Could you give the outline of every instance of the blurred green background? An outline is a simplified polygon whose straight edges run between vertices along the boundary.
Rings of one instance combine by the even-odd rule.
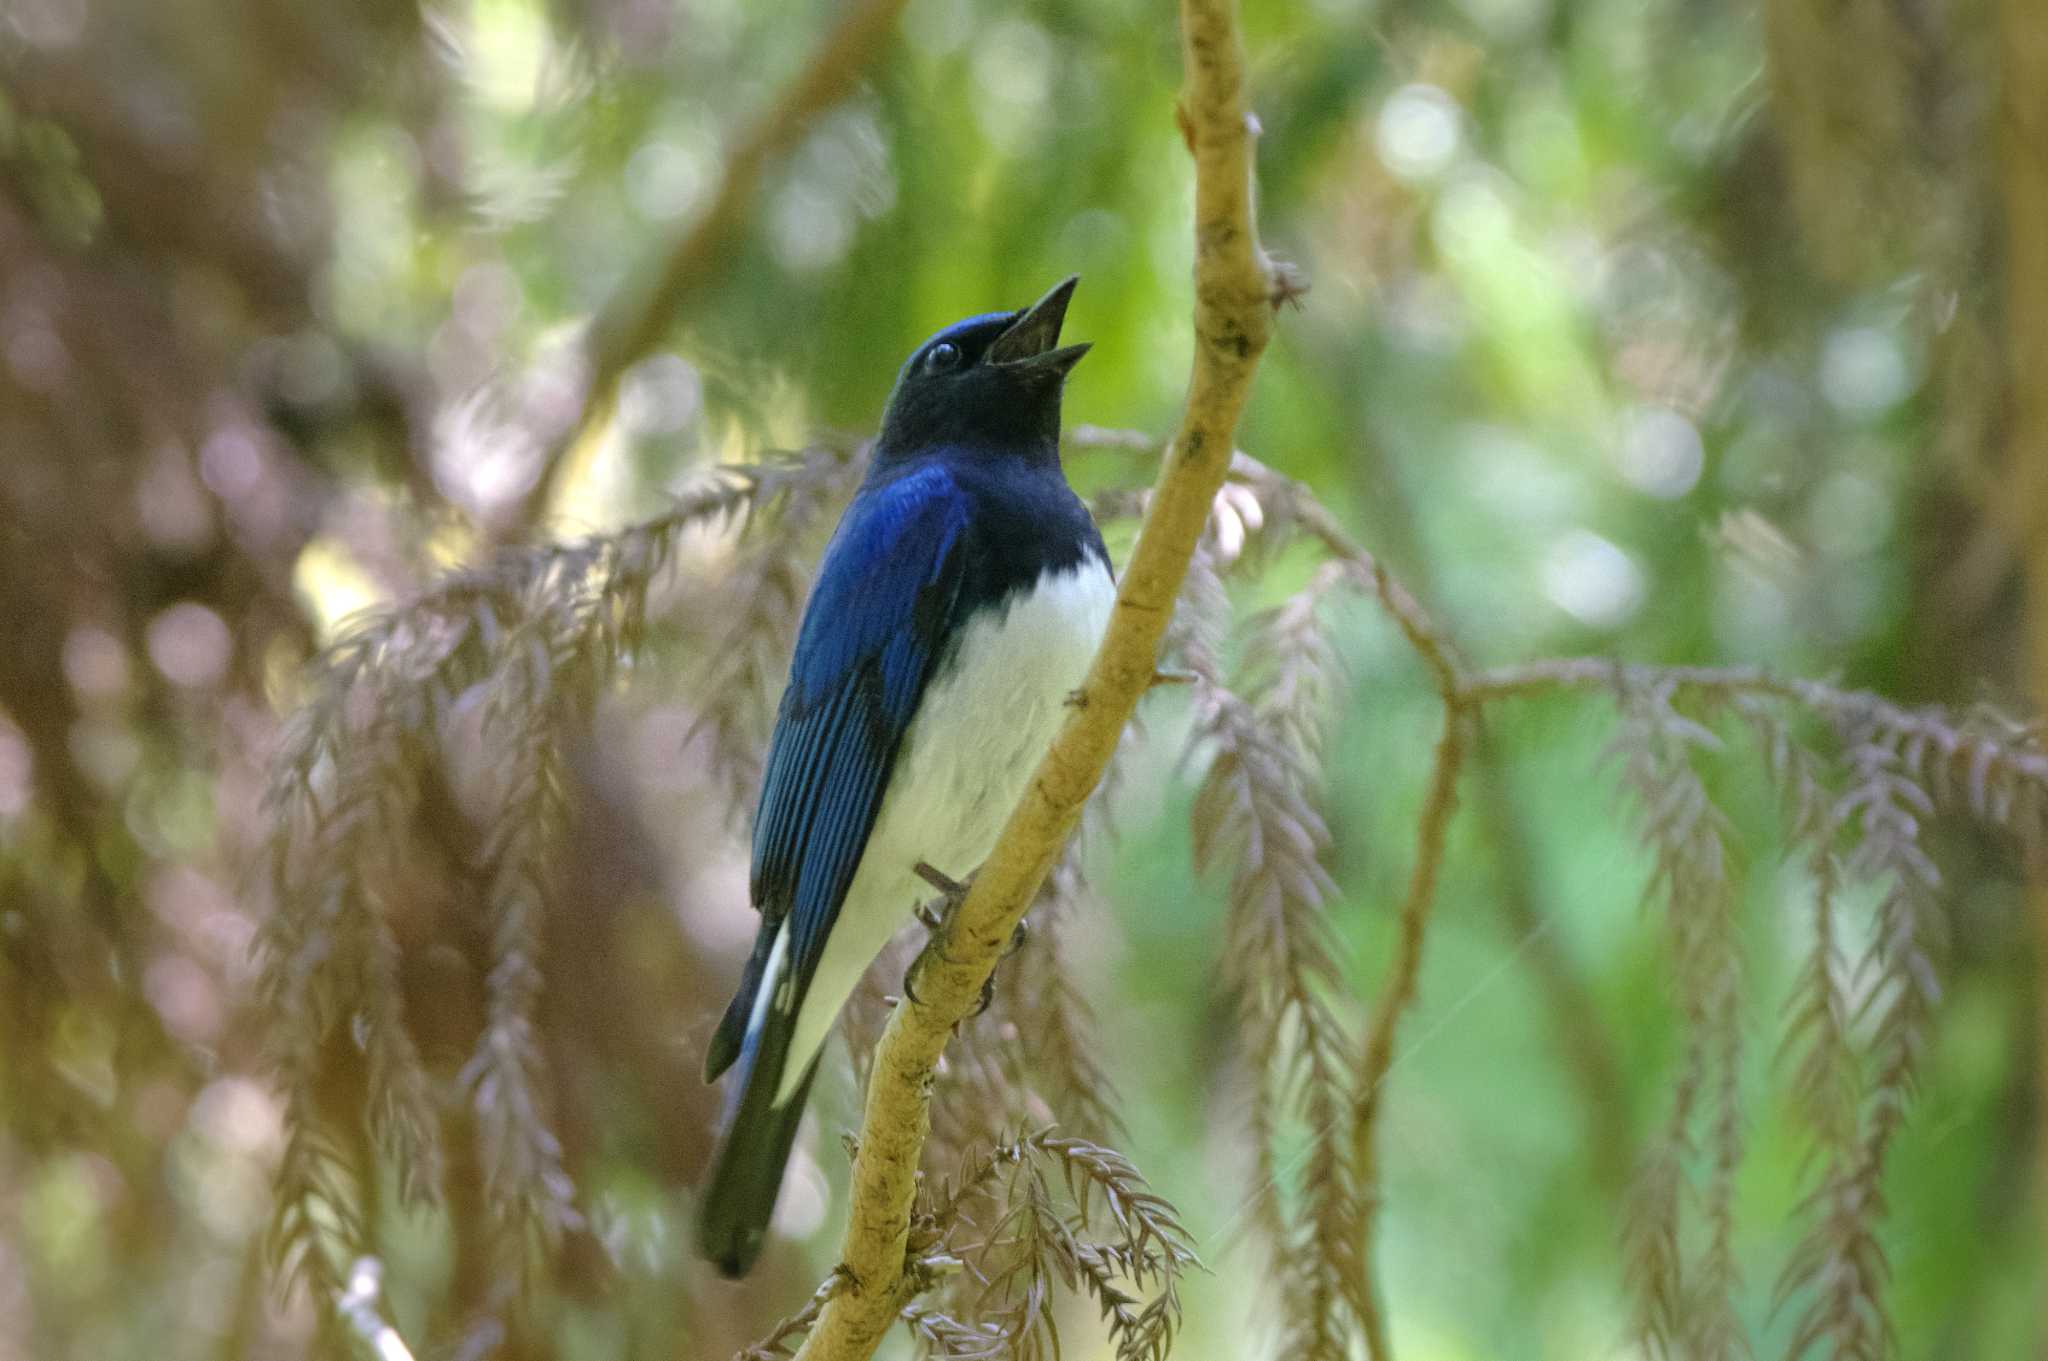
[[[937,326],[1082,276],[1067,331],[1096,345],[1068,388],[1068,423],[1168,432],[1189,368],[1191,170],[1171,116],[1180,60],[1171,8],[1125,0],[1028,5],[914,0],[856,83],[765,175],[711,273],[624,379],[615,421],[558,460],[580,401],[585,323],[645,288],[721,182],[735,138],[803,66],[836,6],[736,0],[7,0],[0,7],[0,996],[0,1361],[304,1356],[314,1345],[312,1309],[273,1290],[261,1246],[283,1111],[265,1076],[249,946],[266,907],[247,882],[264,762],[308,658],[344,618],[524,536],[612,527],[653,512],[710,464],[871,427],[902,355]],[[2026,468],[2011,435],[2005,206],[2048,151],[1999,108],[2026,8],[2001,42],[1992,7],[1843,0],[1255,0],[1245,8],[1266,245],[1314,284],[1281,319],[1240,436],[1244,449],[1313,487],[1485,663],[1584,651],[1655,661],[1759,663],[2001,719],[2024,711]],[[1465,793],[1421,985],[1387,1100],[1381,1277],[1403,1359],[1630,1357],[1617,1211],[1633,1148],[1665,1112],[1678,1025],[1660,923],[1639,904],[1648,861],[1601,755],[1613,721],[1598,698],[1501,709]],[[687,1211],[713,1111],[695,1071],[747,937],[743,825],[692,772],[694,580],[718,574],[732,545],[710,538],[684,553],[660,646],[605,706],[580,764],[590,809],[547,962],[554,1060],[589,1227],[538,1298],[548,1353],[573,1360],[727,1355],[802,1302],[834,1259],[852,1086],[824,1081],[768,1258],[743,1288],[714,1283],[688,1253]],[[1916,1116],[1890,1167],[1885,1232],[1901,1356],[2017,1358],[2042,1346],[2038,974],[2017,858],[1999,837],[1945,823],[1936,833],[1954,938]],[[1160,694],[1117,796],[1118,839],[1093,868],[1105,911],[1074,927],[1136,1162],[1185,1215],[1211,1273],[1190,1283],[1183,1357],[1243,1358],[1268,1338],[1228,1004],[1217,983],[1222,886],[1189,868],[1183,696]],[[1380,616],[1351,603],[1331,774],[1339,926],[1362,1013],[1387,957],[1438,712],[1421,671]],[[1771,1307],[1805,1178],[1774,1052],[1802,929],[1759,764],[1739,749],[1708,772],[1744,862],[1750,1156],[1741,1181],[1742,1311],[1764,1356],[1781,1353],[1795,1312]],[[423,1359],[492,1355],[464,1316],[507,1283],[471,1280],[444,1218],[376,1205],[392,1316]],[[1091,449],[1068,459],[1084,491],[1147,480],[1144,457]],[[1248,611],[1300,584],[1305,565],[1287,558],[1237,592]],[[439,947],[404,933],[407,989],[435,996]],[[1092,1321],[1075,1316],[1065,1354],[1100,1355]]]

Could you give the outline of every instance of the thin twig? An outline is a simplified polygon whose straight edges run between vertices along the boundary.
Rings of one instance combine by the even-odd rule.
[[[799,1355],[807,1361],[863,1361],[895,1320],[914,1280],[905,1271],[911,1208],[929,1116],[930,1079],[954,1025],[968,1014],[1019,920],[1060,853],[1155,671],[1160,644],[1191,555],[1230,465],[1233,434],[1272,325],[1273,278],[1256,242],[1252,199],[1253,142],[1243,90],[1245,61],[1233,0],[1184,0],[1181,6],[1185,83],[1178,114],[1196,163],[1195,352],[1186,409],[1120,588],[1110,627],[1068,718],[946,932],[934,940],[917,965],[917,1000],[895,1009],[876,1054],[853,1177],[852,1204],[842,1253],[850,1288],[830,1302]]]
[[[1466,765],[1480,840],[1492,850],[1500,873],[1493,901],[1547,1002],[1566,1068],[1583,1089],[1590,1164],[1618,1193],[1627,1175],[1629,1141],[1617,1059],[1584,980],[1546,925],[1531,871],[1532,860],[1522,813],[1511,796],[1503,757],[1484,726],[1475,723]],[[1382,551],[1412,564],[1420,594],[1433,597],[1429,557],[1414,530],[1415,508],[1390,468],[1369,480],[1385,484],[1377,503],[1377,535]],[[1412,646],[1422,651],[1422,641],[1452,633],[1437,627],[1416,603],[1416,595],[1375,567],[1376,594]],[[1319,538],[1332,553],[1356,559],[1358,551],[1327,509],[1304,485],[1291,483],[1289,510],[1297,523]],[[1269,485],[1279,475],[1247,458],[1246,479]],[[1441,692],[1446,675],[1441,660],[1451,649],[1437,643],[1431,669]]]
[[[1445,850],[1448,826],[1455,807],[1456,784],[1468,746],[1467,714],[1454,688],[1446,690],[1443,732],[1438,741],[1431,778],[1418,823],[1416,856],[1399,920],[1399,939],[1389,977],[1383,984],[1366,1035],[1356,1092],[1352,1155],[1354,1171],[1364,1199],[1362,1250],[1370,1273],[1380,1202],[1376,1126],[1385,1082],[1393,1061],[1396,1031],[1416,992],[1423,947]],[[1361,1322],[1366,1334],[1370,1361],[1388,1361],[1391,1356],[1384,1315],[1374,1290],[1368,1297],[1369,1308]]]
[[[1970,730],[1940,711],[1908,709],[1867,691],[1846,690],[1824,682],[1782,676],[1754,667],[1672,666],[1623,663],[1601,658],[1561,658],[1495,668],[1467,676],[1462,688],[1464,700],[1473,707],[1503,699],[1531,697],[1567,690],[1600,690],[1661,684],[1731,699],[1747,696],[1795,702],[1839,725],[1872,724],[1904,744],[1918,744],[1934,757],[1934,792],[1941,797],[1944,778],[1961,778],[1973,785],[1981,783],[1990,764],[2036,786],[2048,786],[2048,752],[2027,740],[2009,740],[1996,733]]]
[[[733,1361],[779,1361],[790,1356],[798,1342],[815,1324],[826,1303],[844,1287],[844,1278],[835,1272],[824,1280],[805,1304],[799,1310],[779,1321],[766,1336],[738,1352]]]
[[[1413,998],[1458,778],[1478,713],[1493,702],[1565,691],[1625,692],[1653,688],[1667,694],[1688,690],[1711,702],[1747,707],[1766,700],[1812,711],[1839,731],[1867,730],[1940,800],[2012,829],[2030,848],[2048,844],[2048,757],[2030,731],[1956,722],[1939,711],[1906,709],[1874,695],[1744,667],[1650,666],[1596,658],[1554,659],[1467,673],[1445,634],[1408,590],[1356,542],[1306,488],[1240,453],[1233,457],[1231,480],[1249,487],[1271,515],[1319,542],[1387,612],[1429,673],[1445,710],[1445,727],[1418,827],[1418,853],[1402,914],[1397,953],[1368,1029],[1352,1124],[1353,1172],[1364,1202],[1361,1250],[1370,1270],[1378,1211],[1377,1121],[1398,1025]],[[1069,442],[1110,451],[1143,449],[1146,437],[1128,432],[1085,428]],[[1369,1299],[1360,1320],[1373,1361],[1388,1361],[1387,1328],[1378,1303]]]

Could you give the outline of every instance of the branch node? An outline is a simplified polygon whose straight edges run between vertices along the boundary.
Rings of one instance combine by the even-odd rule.
[[[1290,306],[1301,311],[1301,301],[1311,290],[1311,284],[1304,270],[1292,262],[1269,256],[1267,262],[1270,284],[1268,302],[1276,311],[1284,306]]]

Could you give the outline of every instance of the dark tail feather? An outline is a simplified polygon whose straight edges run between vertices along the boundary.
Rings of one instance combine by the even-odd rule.
[[[770,1009],[764,1017],[762,1034],[743,1047],[738,1068],[729,1078],[725,1118],[698,1210],[698,1249],[728,1277],[746,1275],[759,1255],[817,1064],[815,1056],[787,1102],[776,1108],[771,1103],[780,1082],[793,1029],[793,1015]]]

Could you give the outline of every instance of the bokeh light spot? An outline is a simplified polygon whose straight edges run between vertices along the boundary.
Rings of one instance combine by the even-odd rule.
[[[26,810],[32,793],[33,753],[24,736],[10,724],[0,718],[0,818],[15,818]]]
[[[226,674],[231,652],[232,638],[226,623],[213,610],[197,602],[180,602],[159,613],[146,627],[146,644],[152,663],[165,678],[180,687],[199,688],[217,685]]]
[[[1891,528],[1892,509],[1889,497],[1875,481],[1859,472],[1845,470],[1829,475],[1816,490],[1808,507],[1808,531],[1816,549],[1835,556],[1854,557],[1865,555],[1881,547]]]
[[[120,696],[130,682],[127,648],[112,632],[95,624],[82,624],[67,632],[62,651],[62,665],[68,682],[81,698],[102,701]]]
[[[628,202],[641,217],[652,223],[671,222],[688,216],[702,205],[719,171],[720,159],[715,144],[704,138],[664,135],[643,143],[630,157],[624,171],[624,190]]]
[[[1051,41],[1040,27],[1025,20],[1010,20],[995,24],[977,46],[972,59],[974,84],[982,96],[971,103],[984,135],[997,146],[1014,153],[1028,147],[1046,125],[1054,55]]]
[[[1436,86],[1415,82],[1395,90],[1382,105],[1375,127],[1375,145],[1380,159],[1390,172],[1406,182],[1432,181],[1448,169],[1457,156],[1462,139],[1462,112],[1450,95]]]
[[[1611,629],[1627,621],[1640,606],[1646,590],[1641,571],[1627,554],[1608,539],[1585,529],[1575,529],[1558,538],[1545,557],[1541,573],[1545,592],[1557,606],[1582,623],[1595,628]]]
[[[1869,326],[1849,326],[1831,332],[1824,343],[1820,363],[1819,383],[1829,402],[1845,415],[1864,418],[1881,414],[1907,397],[1915,379],[1900,339],[1890,331]]]
[[[669,353],[654,355],[629,371],[622,382],[618,418],[627,431],[640,435],[672,434],[687,427],[697,415],[702,403],[702,384],[696,369],[679,355]]]
[[[1633,412],[1626,420],[1616,455],[1620,473],[1630,484],[1649,495],[1662,499],[1676,499],[1691,491],[1699,481],[1704,465],[1703,440],[1693,423],[1683,415],[1666,407],[1645,407]]]

